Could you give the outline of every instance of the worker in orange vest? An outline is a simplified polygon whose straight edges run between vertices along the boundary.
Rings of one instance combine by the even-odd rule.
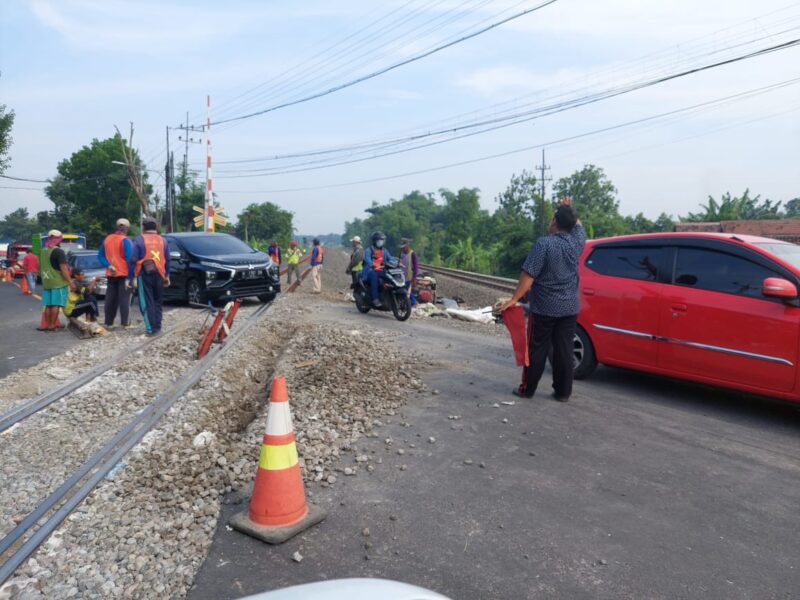
[[[137,291],[137,295],[147,334],[152,335],[160,334],[162,322],[164,286],[169,287],[170,256],[167,241],[157,233],[157,222],[153,217],[148,217],[143,220],[143,231],[135,240],[133,246],[133,260],[135,264],[134,275],[134,287]]]
[[[132,275],[132,260],[133,244],[127,236],[131,224],[126,218],[119,218],[116,223],[116,231],[106,237],[98,252],[98,257],[101,264],[106,267],[107,287],[104,310],[105,328],[112,329],[119,309],[121,325],[126,328],[130,326],[129,314],[130,300],[130,291]]]
[[[276,266],[280,266],[282,263],[282,255],[280,247],[277,241],[272,241],[268,249],[268,254]]]

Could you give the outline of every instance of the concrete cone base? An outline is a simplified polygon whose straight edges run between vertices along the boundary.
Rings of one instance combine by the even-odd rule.
[[[231,518],[230,525],[235,529],[250,536],[270,544],[279,544],[284,542],[301,532],[322,521],[327,516],[325,511],[319,507],[308,503],[308,514],[298,523],[288,526],[262,526],[250,520],[248,509],[238,513]]]

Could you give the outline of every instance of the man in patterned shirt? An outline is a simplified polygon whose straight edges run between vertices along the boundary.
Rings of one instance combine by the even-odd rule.
[[[529,291],[530,307],[528,333],[529,357],[530,366],[524,368],[522,384],[512,392],[517,396],[529,398],[533,396],[543,373],[549,350],[553,347],[553,397],[560,402],[567,402],[572,392],[573,374],[573,341],[579,307],[578,282],[578,261],[585,243],[586,235],[570,199],[563,199],[551,222],[548,235],[537,240],[523,265],[516,291],[510,300],[500,306],[500,312],[519,302]]]

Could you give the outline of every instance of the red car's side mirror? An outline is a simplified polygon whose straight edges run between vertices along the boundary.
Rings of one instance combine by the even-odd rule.
[[[786,299],[795,299],[798,295],[798,291],[796,285],[787,280],[782,278],[772,277],[764,280],[762,286],[762,292],[764,296]]]

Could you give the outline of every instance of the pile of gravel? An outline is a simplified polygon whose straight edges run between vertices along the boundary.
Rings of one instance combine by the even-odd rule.
[[[313,306],[318,296],[291,295],[278,300],[263,321],[251,329],[207,375],[175,405],[155,429],[126,458],[113,475],[101,484],[0,592],[0,597],[23,598],[118,598],[183,597],[205,556],[214,532],[223,494],[246,487],[254,478],[262,435],[265,430],[268,389],[271,377],[278,372],[287,376],[303,476],[324,486],[335,483],[337,475],[330,469],[333,461],[363,435],[372,435],[379,416],[394,413],[411,390],[422,388],[421,380],[407,373],[418,371],[419,358],[394,351],[378,333],[321,326],[313,321]],[[409,366],[408,370],[365,369],[365,357],[381,355],[385,363]],[[370,467],[358,459],[347,476]]]

